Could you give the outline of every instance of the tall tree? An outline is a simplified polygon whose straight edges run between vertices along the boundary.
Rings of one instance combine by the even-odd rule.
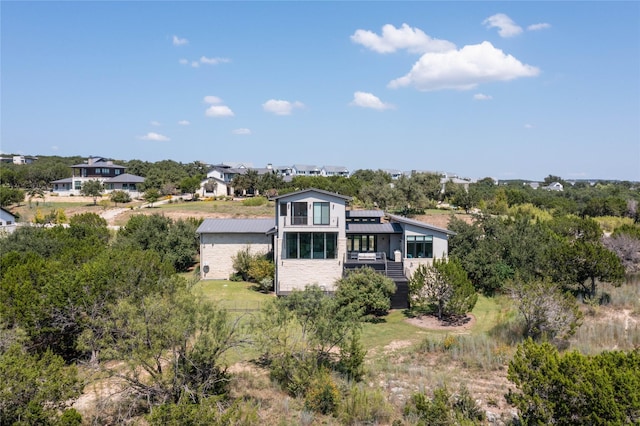
[[[82,195],[93,198],[94,205],[98,204],[97,203],[97,198],[101,196],[104,190],[103,184],[97,180],[90,180],[83,183],[80,191]]]
[[[438,318],[442,320],[446,317],[465,315],[473,309],[477,300],[476,292],[466,273],[458,261],[452,260],[434,260],[432,265],[420,265],[410,280],[409,285],[411,305],[413,309],[423,312],[435,312]]]

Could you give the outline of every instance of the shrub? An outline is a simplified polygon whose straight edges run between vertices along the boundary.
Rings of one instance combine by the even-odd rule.
[[[429,399],[424,393],[414,393],[405,406],[404,413],[405,417],[414,424],[421,425],[476,424],[484,420],[485,416],[465,386],[461,385],[457,395],[452,395],[448,390],[446,386],[436,388],[433,392],[433,398]]]
[[[337,282],[338,289],[335,295],[337,303],[341,306],[349,306],[355,310],[359,310],[365,320],[369,320],[386,315],[391,306],[390,296],[396,291],[395,283],[389,278],[368,267],[364,267],[348,272],[346,276]]]
[[[312,378],[305,396],[305,407],[310,410],[325,414],[333,414],[337,412],[338,407],[341,397],[339,390],[329,371],[325,369],[320,369]]]
[[[275,267],[274,263],[262,257],[253,257],[249,262],[249,267],[247,271],[247,275],[253,282],[260,283],[264,280],[271,280],[272,284],[275,274]]]
[[[251,197],[253,198],[248,198],[243,200],[242,202],[243,206],[255,206],[253,207],[261,206],[267,204],[268,200],[264,197]]]
[[[380,389],[369,389],[360,384],[358,385],[352,385],[349,389],[340,408],[340,419],[342,423],[347,425],[370,424],[389,424],[395,408],[387,401],[387,399]]]

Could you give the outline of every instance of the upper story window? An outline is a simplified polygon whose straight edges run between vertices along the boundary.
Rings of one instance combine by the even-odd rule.
[[[283,216],[281,217],[287,216],[287,203],[285,202],[281,202],[279,205],[279,216]]]
[[[306,202],[293,202],[292,205],[293,214],[292,219],[292,225],[308,225],[308,208]]]
[[[115,175],[117,175],[121,174],[121,171],[123,170],[119,169],[115,169],[114,172],[115,170]]]
[[[330,220],[329,207],[329,202],[313,202],[313,225],[329,225]]]

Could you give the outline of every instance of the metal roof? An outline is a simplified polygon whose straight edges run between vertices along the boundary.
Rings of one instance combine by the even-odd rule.
[[[65,178],[57,180],[52,181],[49,183],[72,183],[72,179],[70,176],[69,178]]]
[[[130,174],[125,173],[109,179],[105,180],[105,183],[140,183],[144,182],[145,178],[136,175]]]
[[[346,223],[346,234],[394,234],[403,232],[402,228],[399,224],[395,223],[383,223],[379,224],[373,223]]]
[[[275,222],[273,218],[268,219],[264,218],[256,219],[226,219],[211,218],[205,219],[196,231],[198,234],[209,233],[251,233],[266,234],[274,228]]]
[[[314,192],[335,197],[344,199],[349,202],[352,198],[352,197],[347,196],[332,192],[318,189],[314,188],[310,188],[301,190],[281,195],[273,198],[275,200],[281,199],[283,198],[308,192]]]
[[[121,165],[117,165],[112,163],[110,164],[107,162],[101,161],[97,161],[95,162],[90,164],[86,163],[78,164],[70,166],[72,168],[88,168],[86,167],[92,168],[96,167],[101,168],[114,168],[125,169],[126,167]]]
[[[389,219],[392,221],[411,225],[426,229],[428,229],[447,234],[448,235],[456,235],[456,233],[452,231],[434,226],[427,223],[412,219],[407,218],[402,216],[393,215],[389,215]]]
[[[351,216],[352,218],[359,217],[359,218],[366,217],[373,217],[377,218],[384,217],[385,214],[383,210],[347,210],[346,213],[346,217],[350,218]]]

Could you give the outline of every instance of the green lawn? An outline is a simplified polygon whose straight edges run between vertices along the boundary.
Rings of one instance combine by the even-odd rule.
[[[159,204],[154,207],[163,212],[192,212],[196,214],[204,215],[213,213],[223,215],[230,217],[244,216],[251,217],[273,217],[274,211],[274,206],[273,202],[269,202],[261,206],[246,206],[240,201],[227,201],[218,200],[214,201],[195,201]]]
[[[252,289],[253,284],[244,282],[235,282],[223,280],[202,280],[195,285],[194,290],[207,300],[214,302],[232,312],[246,312],[257,311],[268,300],[275,296],[261,293]],[[443,335],[449,332],[441,330],[428,330],[413,325],[405,321],[406,317],[403,310],[394,310],[386,317],[384,322],[375,324],[369,323],[364,324],[362,332],[362,340],[367,350],[384,347],[395,341],[409,341],[416,344],[428,335]],[[504,316],[508,309],[500,299],[490,298],[480,295],[472,313],[476,318],[476,322],[471,330],[471,334],[481,334],[488,333]]]
[[[194,287],[193,291],[200,295],[204,298],[230,311],[255,311],[259,310],[263,303],[275,296],[261,293],[253,289],[253,284],[245,282],[236,282],[224,280],[200,280]]]

